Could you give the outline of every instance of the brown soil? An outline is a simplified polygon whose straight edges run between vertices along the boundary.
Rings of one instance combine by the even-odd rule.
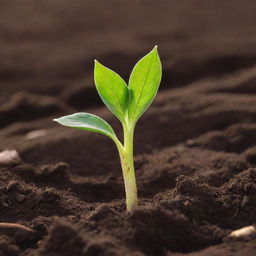
[[[32,232],[15,229],[0,229],[0,256],[119,256],[193,256],[256,256],[256,235],[237,239],[228,237],[231,231],[256,223],[256,32],[255,13],[256,5],[254,0],[212,1],[193,0],[189,1],[111,1],[28,0],[24,3],[14,1],[0,1],[0,55],[1,59],[0,76],[0,129],[1,149],[17,149],[21,157],[21,163],[9,165],[0,165],[0,222],[20,223],[36,231]],[[99,115],[109,121],[117,131],[118,136],[122,136],[120,125],[99,100],[93,85],[92,73],[93,57],[98,59],[127,78],[133,64],[155,44],[159,45],[164,71],[161,89],[154,103],[138,123],[135,136],[135,163],[139,194],[139,207],[131,217],[125,211],[123,183],[118,155],[112,142],[104,136],[65,128],[51,122],[52,118],[78,111],[86,111]]]

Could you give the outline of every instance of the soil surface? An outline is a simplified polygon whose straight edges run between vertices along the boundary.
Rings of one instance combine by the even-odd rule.
[[[0,1],[0,89],[0,149],[17,150],[21,160],[8,164],[0,164],[0,221],[23,224],[35,232],[16,229],[0,228],[0,256],[120,256],[207,256],[256,256],[256,234],[235,239],[228,235],[233,231],[256,223],[256,28],[255,17],[256,5],[254,0],[212,1],[183,1],[157,0],[124,1],[114,0],[104,1],[34,0],[20,1]],[[123,137],[120,125],[99,99],[93,84],[93,58],[97,59],[127,79],[135,62],[155,45],[159,44],[159,51],[163,65],[163,78],[160,90],[154,102],[138,123],[135,136],[135,162],[139,196],[139,206],[132,216],[125,212],[123,179],[117,152],[112,142],[102,135],[65,128],[52,122],[52,118],[80,111],[90,112],[105,118],[117,131],[118,136]]]

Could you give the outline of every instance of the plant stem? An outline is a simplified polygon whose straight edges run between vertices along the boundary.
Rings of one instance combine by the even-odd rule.
[[[137,190],[135,173],[134,169],[133,150],[133,144],[134,126],[130,127],[129,127],[125,124],[123,125],[124,135],[124,145],[122,148],[118,147],[120,156],[123,175],[125,187],[126,199],[126,207],[128,212],[132,213],[134,210],[138,205]]]

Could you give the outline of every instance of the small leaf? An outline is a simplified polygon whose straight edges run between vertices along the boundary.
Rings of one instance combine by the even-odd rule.
[[[129,106],[128,110],[129,120],[136,122],[139,118],[146,110],[149,106],[153,100],[158,90],[161,79],[162,73],[162,69],[160,59],[157,50],[157,46],[155,46],[153,50],[148,54],[141,59],[135,66],[132,72],[129,80],[130,98]]]
[[[127,111],[127,107],[129,99],[129,90],[127,85],[123,79],[119,75],[113,71],[105,67],[97,61],[95,60],[94,78],[96,87],[99,94],[101,98],[104,103],[110,110],[114,114],[122,121],[123,121]]]
[[[87,113],[78,113],[74,114],[65,116],[55,119],[54,120],[62,125],[73,128],[85,130],[103,134],[111,138],[112,139],[116,139],[116,136],[111,126],[105,121],[101,118],[95,115]]]

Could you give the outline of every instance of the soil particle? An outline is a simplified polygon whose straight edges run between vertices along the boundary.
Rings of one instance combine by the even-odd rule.
[[[173,251],[188,252],[196,249],[203,248],[207,245],[217,243],[221,241],[221,237],[215,232],[217,229],[206,225],[201,227],[195,222],[190,222],[186,216],[176,211],[170,211],[160,207],[148,206],[135,211],[132,217],[132,225],[134,228],[133,242],[147,255],[158,255],[162,253],[167,249]]]
[[[0,238],[0,256],[11,255],[16,256],[17,254],[18,256],[21,251],[19,248],[15,243],[14,239],[10,238],[10,237],[5,235],[1,235]]]

